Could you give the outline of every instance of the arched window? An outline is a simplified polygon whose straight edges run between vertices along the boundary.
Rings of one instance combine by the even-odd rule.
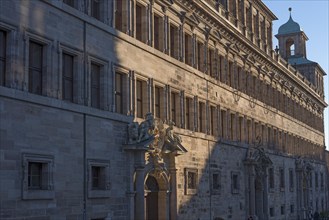
[[[285,46],[286,50],[286,56],[289,57],[295,55],[295,46],[294,42],[291,38],[287,40],[286,43],[286,48]]]

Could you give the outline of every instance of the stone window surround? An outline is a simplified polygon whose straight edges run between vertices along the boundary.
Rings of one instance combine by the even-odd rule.
[[[221,190],[221,172],[218,170],[214,170],[212,171],[211,172],[211,181],[210,179],[211,185],[211,193],[215,195],[219,195]],[[218,175],[217,178],[218,178],[217,180],[218,184],[215,188],[214,185],[214,175]]]
[[[185,168],[184,171],[184,189],[185,195],[193,195],[197,194],[198,184],[198,169],[194,168]],[[188,177],[189,173],[193,173],[195,178],[193,181],[196,181],[192,184],[195,184],[195,188],[191,189],[192,188],[188,188]]]
[[[22,191],[22,199],[25,200],[37,200],[52,199],[55,197],[54,188],[54,182],[53,178],[54,174],[54,156],[52,155],[46,155],[30,153],[23,153],[22,156]],[[48,175],[48,177],[42,177],[47,180],[47,184],[45,189],[29,189],[28,186],[28,175],[29,163],[32,163],[41,163],[47,165],[45,169],[48,169],[44,172],[41,173],[44,175]]]
[[[150,88],[150,80],[146,77],[140,74],[135,72],[134,77],[134,89],[135,87],[134,95],[135,93],[134,100],[134,110],[135,108],[134,114],[137,118],[138,116],[138,112],[137,88],[137,81],[141,82],[142,91],[141,92],[141,101],[142,107],[141,105],[142,111],[142,119],[146,113],[150,111]]]
[[[5,75],[4,77],[5,81],[3,84],[4,86],[11,87],[15,87],[14,82],[12,74],[11,73],[10,75],[12,66],[11,64],[12,56],[10,52],[12,49],[14,40],[17,30],[14,26],[9,25],[5,23],[0,22],[0,30],[5,32],[5,41],[6,45],[5,60],[6,60],[5,67]]]
[[[87,95],[87,100],[86,102],[88,106],[91,106],[91,88],[92,84],[91,75],[91,65],[94,64],[99,66],[100,68],[100,104],[100,109],[104,110],[108,110],[108,106],[107,101],[108,100],[107,95],[108,97],[107,90],[107,86],[106,82],[108,81],[109,73],[109,66],[108,62],[96,56],[90,55],[88,58],[88,74],[86,82],[87,83],[86,88],[88,88]]]
[[[88,198],[106,198],[110,197],[110,192],[111,194],[110,187],[111,189],[110,174],[110,161],[106,160],[94,159],[89,159],[87,160],[88,168],[87,166],[88,188]],[[95,167],[93,166],[100,167],[101,167],[105,169],[104,175],[105,181],[105,188],[103,189],[93,189],[92,186],[92,167]]]
[[[240,187],[241,189],[240,183],[241,185],[240,180],[241,182],[240,177],[240,172],[236,171],[232,171],[231,174],[231,193],[234,194],[239,194],[240,192]],[[233,181],[237,181],[236,183]]]
[[[81,94],[79,94],[79,88],[83,86],[79,81],[79,77],[80,77],[78,73],[82,71],[81,67],[82,67],[81,63],[82,57],[83,56],[82,51],[75,49],[61,43],[59,43],[59,68],[58,93],[58,97],[63,100],[63,84],[62,86],[63,80],[63,58],[62,58],[64,53],[73,56],[73,102],[76,103],[81,103]]]
[[[166,113],[167,115],[166,108],[166,98],[167,94],[166,89],[166,85],[160,82],[154,81],[153,82],[152,89],[153,91],[151,95],[152,95],[152,106],[154,114],[155,117],[156,115],[156,102],[159,102],[159,107],[160,117],[163,121],[166,117]],[[155,88],[158,88],[159,90],[159,97],[156,97],[155,94]],[[156,101],[157,98],[159,98],[160,99]]]
[[[126,80],[123,82],[122,94],[121,93],[123,103],[122,104],[122,108],[123,113],[128,115],[132,113],[133,111],[131,105],[130,96],[131,98],[130,80],[132,75],[132,71],[128,70],[130,69],[125,68],[120,65],[112,63],[112,68],[112,85],[113,83],[112,90],[112,95],[113,93],[112,101],[113,105],[109,107],[112,112],[116,112],[116,104],[117,106],[116,99],[116,95],[115,97],[116,91],[116,72],[125,76],[123,80]]]
[[[42,68],[42,88],[41,95],[47,96],[47,95],[51,93],[51,89],[49,85],[50,85],[49,78],[52,78],[48,75],[50,75],[51,61],[52,46],[53,44],[52,40],[29,31],[25,31],[24,34],[24,46],[25,50],[24,69],[24,73],[23,90],[27,92],[29,91],[29,62],[30,42],[32,41],[43,46],[42,51],[43,49]]]

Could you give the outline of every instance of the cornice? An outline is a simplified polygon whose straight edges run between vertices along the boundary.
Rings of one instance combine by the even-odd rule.
[[[249,40],[235,27],[228,21],[220,15],[212,8],[208,8],[210,7],[201,0],[193,1],[188,1],[188,3],[184,0],[177,0],[187,7],[186,10],[191,10],[200,16],[203,23],[211,23],[211,27],[216,30],[218,30],[217,33],[220,33],[221,37],[231,43],[237,45],[240,49],[241,53],[246,54],[251,54],[260,63],[268,66],[270,70],[279,74],[280,78],[284,78],[296,87],[297,87],[300,93],[304,93],[311,97],[312,100],[316,100],[316,102],[324,108],[324,107],[328,106],[317,93],[311,88],[293,72],[289,70],[289,68],[285,67],[271,56],[266,54],[257,47]],[[260,3],[266,7],[262,2]]]

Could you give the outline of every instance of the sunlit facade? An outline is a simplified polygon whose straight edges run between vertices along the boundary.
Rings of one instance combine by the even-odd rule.
[[[13,1],[0,1],[0,219],[151,220],[220,220],[224,219],[301,220],[316,212],[323,213],[329,210],[329,181],[328,174],[329,154],[324,145],[323,109],[327,106],[324,100],[323,78],[326,74],[318,64],[307,59],[306,35],[292,17],[277,30],[272,30],[272,21],[278,18],[259,0],[17,0]],[[272,36],[280,40],[277,49],[273,50]]]

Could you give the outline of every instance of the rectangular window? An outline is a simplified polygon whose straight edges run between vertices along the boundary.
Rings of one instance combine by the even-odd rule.
[[[116,72],[115,75],[115,112],[122,114],[126,114],[127,112],[126,103],[127,99],[126,101],[127,88],[125,84],[126,75],[122,73]]]
[[[115,16],[114,14],[115,18],[115,28],[120,31],[124,31],[124,26],[123,28],[124,21],[123,10],[125,6],[124,3],[126,1],[115,1],[116,5]]]
[[[23,174],[22,195],[23,199],[50,199],[54,198],[53,181],[53,164],[54,160],[53,156],[49,156],[29,154],[23,153]]]
[[[191,194],[195,194],[197,190],[198,173],[197,169],[193,169],[185,168],[185,193],[186,195]]]
[[[213,49],[208,49],[207,66],[207,71],[208,75],[213,76],[211,77],[216,77],[215,60],[215,53]]]
[[[235,134],[236,130],[235,125],[236,125],[235,120],[235,114],[231,114],[230,121],[231,122],[230,125],[230,138],[231,140],[235,140],[236,139]]]
[[[321,189],[324,189],[324,177],[323,173],[320,173],[320,183]]]
[[[225,136],[226,132],[225,134],[226,125],[225,127],[226,119],[226,112],[225,110],[221,110],[221,114],[220,117],[221,115],[220,122],[221,120],[220,126],[221,124],[221,129],[220,134],[222,138],[226,138]]]
[[[147,83],[148,82],[137,79],[136,82],[136,103],[137,117],[142,118],[143,118],[146,113],[147,113]]]
[[[274,215],[274,207],[271,207],[269,210],[270,217],[273,217]]]
[[[109,174],[110,170],[110,163],[109,161],[101,160],[89,159],[88,162],[88,198],[108,198],[110,195],[110,178]]]
[[[244,141],[244,137],[243,124],[243,117],[239,117],[239,141],[242,142]]]
[[[42,189],[43,184],[42,183],[42,168],[43,164],[42,163],[34,162],[29,162],[28,167],[28,188],[31,189]]]
[[[90,1],[91,5],[91,16],[99,20],[100,20],[100,5],[101,7],[100,2],[102,0],[90,0],[91,2]]]
[[[6,76],[5,78],[6,72],[6,32],[0,30],[0,86],[4,86],[5,84]]]
[[[202,43],[199,41],[197,41],[196,55],[197,55],[196,59],[197,63],[197,68],[198,70],[203,72],[204,70],[204,47],[203,43]]]
[[[285,205],[281,205],[281,215],[285,215]]]
[[[145,7],[139,4],[136,4],[136,39],[145,43],[146,43],[147,37],[147,18],[146,11]]]
[[[194,107],[194,103],[192,98],[188,97],[186,97],[185,100],[185,128],[191,130],[193,130],[193,116],[194,110],[193,112]]]
[[[282,168],[279,169],[280,181],[280,190],[283,191],[284,191],[285,185],[285,178],[284,169]]]
[[[274,189],[274,169],[273,168],[269,168],[269,187],[270,189]]]
[[[171,119],[175,124],[178,128],[180,125],[180,102],[179,93],[175,92],[171,92]]]
[[[205,133],[206,131],[206,122],[205,118],[206,114],[205,109],[205,103],[201,102],[199,102],[198,115],[199,116],[198,119],[198,124],[199,128],[198,131],[201,132]]]
[[[290,213],[294,213],[294,205],[292,205],[294,204],[290,205]]]
[[[192,57],[193,55],[192,50],[193,52],[192,47],[192,38],[189,34],[185,33],[184,36],[184,41],[185,45],[184,50],[185,64],[192,66]]]
[[[210,118],[209,122],[210,134],[211,135],[217,136],[218,135],[217,132],[217,122],[218,124],[217,115],[217,110],[215,106],[210,106]]]
[[[62,86],[62,99],[65,100],[72,102],[73,102],[73,63],[74,57],[68,54],[64,53],[63,52],[62,61],[62,75],[63,79]]]
[[[214,194],[218,194],[220,192],[221,186],[220,174],[217,170],[217,172],[213,172],[212,174],[211,185],[212,193]]]
[[[176,59],[179,59],[179,39],[178,41],[179,34],[178,27],[175,26],[171,24],[170,27],[170,56]]]
[[[92,166],[91,173],[92,171],[92,189],[95,190],[104,190],[105,188],[105,167],[97,166]]]
[[[64,3],[72,7],[75,7],[75,2],[74,1],[76,0],[63,0],[63,4]]]
[[[163,38],[164,34],[163,33],[164,27],[163,22],[163,18],[155,14],[154,15],[153,29],[154,31],[154,48],[160,51],[163,51],[163,44],[164,40]]]
[[[91,106],[95,108],[100,108],[100,76],[101,66],[97,65],[99,64],[91,63]]]
[[[42,94],[42,81],[43,81],[42,77],[43,73],[42,69],[43,65],[43,45],[40,44],[32,41],[30,41],[29,48],[29,92],[32,93],[40,95]]]
[[[155,112],[154,113],[155,117],[159,118],[164,119],[164,108],[165,104],[164,100],[165,94],[164,89],[163,87],[155,86],[154,91],[154,108]]]
[[[236,194],[239,193],[240,185],[239,180],[240,182],[239,178],[239,174],[235,172],[232,172],[231,175],[231,184],[232,194]]]
[[[315,188],[318,188],[319,187],[318,180],[318,174],[316,171],[315,176]]]
[[[289,169],[289,187],[291,191],[294,189],[294,181],[293,170],[291,169]]]

